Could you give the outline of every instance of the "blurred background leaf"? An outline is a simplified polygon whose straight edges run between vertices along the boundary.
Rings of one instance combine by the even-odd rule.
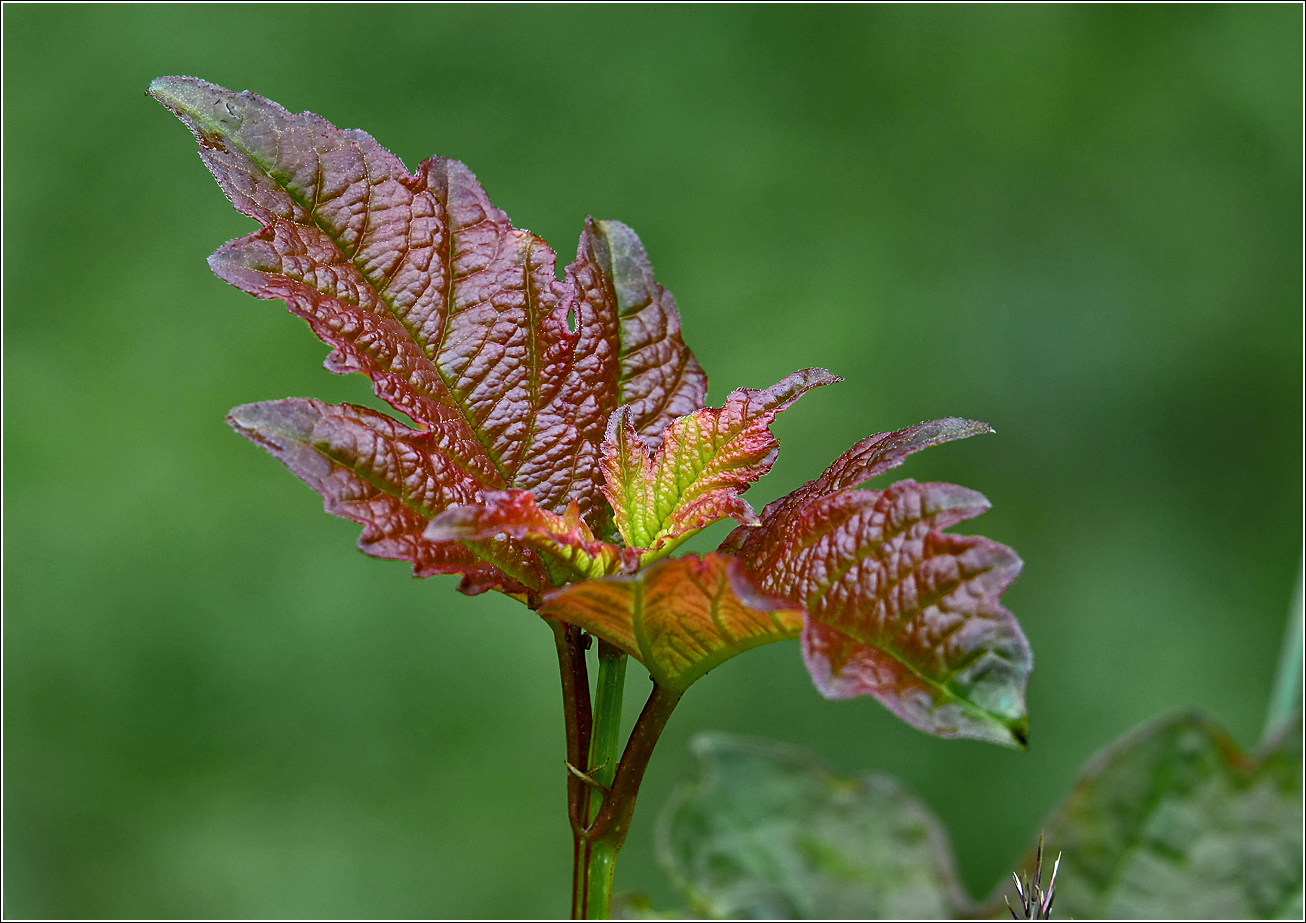
[[[701,781],[681,785],[661,812],[657,828],[658,858],[694,915],[717,919],[936,919],[953,917],[966,903],[959,893],[947,836],[930,810],[893,778],[881,774],[841,779],[811,754],[778,743],[706,732],[693,738],[690,748],[701,763]]]
[[[861,436],[951,414],[992,422],[998,433],[913,457],[900,476],[961,482],[995,503],[974,529],[1018,550],[1026,571],[1004,598],[1034,647],[1029,753],[919,735],[869,701],[822,702],[789,643],[725,663],[687,694],[650,769],[615,884],[669,906],[674,896],[653,861],[652,813],[691,768],[685,741],[706,727],[785,740],[816,751],[840,771],[882,770],[904,779],[949,827],[963,884],[979,895],[1012,866],[1089,755],[1150,715],[1190,704],[1213,713],[1244,747],[1256,740],[1301,545],[1301,10],[1297,7],[267,7],[6,5],[4,16],[4,902],[10,916],[550,916],[566,908],[570,857],[556,665],[547,627],[506,598],[461,599],[448,578],[421,581],[353,550],[358,528],[322,514],[319,499],[221,422],[233,405],[289,395],[370,403],[366,380],[322,372],[323,348],[301,322],[214,279],[203,258],[254,224],[232,212],[194,154],[194,140],[143,92],[156,75],[188,73],[366,130],[411,165],[436,152],[466,161],[502,208],[569,258],[586,213],[630,223],[681,306],[686,337],[712,378],[711,400],[817,365],[846,377],[779,421],[780,461],[747,498],[756,507],[802,483]],[[631,670],[631,721],[646,680]]]
[[[1053,919],[1299,919],[1302,912],[1302,748],[1299,716],[1254,757],[1243,754],[1214,721],[1193,713],[1177,713],[1148,723],[1096,756],[1047,825],[1041,879],[1033,849],[1023,864],[1024,879],[1051,888],[1056,865]],[[714,919],[1009,919],[1020,902],[1008,877],[985,907],[974,906],[957,891],[948,836],[929,809],[892,777],[876,774],[842,779],[811,754],[777,743],[722,734],[697,734],[690,745],[701,764],[700,781],[683,783],[663,808],[657,826],[658,858],[693,916]],[[654,916],[636,900],[627,904],[631,917]]]
[[[1052,857],[1061,854],[1053,917],[1063,919],[1300,919],[1302,914],[1302,746],[1300,716],[1254,758],[1241,752],[1218,725],[1200,715],[1181,713],[1153,721],[1099,755],[1085,771],[1046,829],[1045,877]],[[1033,854],[1025,862],[1026,872],[1034,868]],[[1007,888],[1013,906],[1015,889]]]

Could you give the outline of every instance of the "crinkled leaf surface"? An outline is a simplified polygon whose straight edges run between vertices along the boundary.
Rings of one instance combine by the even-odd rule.
[[[957,881],[945,832],[930,810],[896,780],[880,774],[841,779],[813,755],[778,744],[721,734],[700,734],[690,744],[702,764],[702,780],[679,787],[659,818],[656,843],[660,862],[696,914],[712,918],[777,919],[950,919],[967,903]]]
[[[500,554],[487,573],[479,554],[468,561],[464,545],[426,539],[409,515],[396,511],[430,467],[456,470],[454,486],[433,486],[422,494],[428,501],[455,502],[443,493],[473,491],[469,503],[486,491],[529,490],[541,508],[562,516],[572,500],[595,533],[603,534],[610,514],[602,498],[599,450],[612,412],[629,403],[635,429],[655,440],[668,421],[701,407],[707,379],[681,339],[674,301],[657,283],[635,233],[616,222],[587,222],[576,260],[557,281],[554,254],[541,239],[511,226],[463,164],[439,157],[423,162],[414,174],[364,132],[340,130],[312,113],[294,114],[252,93],[234,93],[193,78],[169,77],[154,81],[149,92],[182,120],[199,140],[201,157],[238,210],[260,222],[263,229],[223,246],[209,260],[216,275],[259,298],[280,298],[331,347],[327,369],[368,374],[378,395],[417,426],[371,425],[373,451],[355,470],[349,445],[336,446],[325,432],[294,449],[297,471],[315,488],[323,481],[302,454],[316,451],[334,467],[326,506],[366,525],[361,546],[368,553],[412,561],[417,575],[455,571],[468,573],[467,589],[517,586],[540,566],[528,549],[509,547],[504,553],[528,564],[524,573],[504,572]],[[232,414],[239,431],[269,447],[288,437],[263,422],[277,415],[267,403]],[[388,498],[369,503],[352,499],[359,489],[344,472]],[[429,505],[408,512],[427,519],[445,506]],[[331,410],[315,404],[321,414],[350,416],[357,408]],[[294,401],[282,416],[302,415],[306,404]]]
[[[1092,762],[1045,830],[1046,856],[1062,854],[1053,913],[1059,919],[1301,919],[1303,841],[1301,719],[1297,719],[1259,758],[1243,754],[1218,725],[1200,715],[1178,714],[1151,723],[1103,752]]]
[[[872,694],[909,724],[941,736],[971,737],[1022,747],[1027,737],[1024,692],[1032,661],[1029,647],[1014,618],[999,603],[1000,596],[1022,567],[1012,550],[981,537],[948,535],[941,530],[987,511],[989,503],[976,492],[950,484],[898,482],[882,492],[846,489],[901,462],[908,453],[940,442],[988,431],[987,425],[959,420],[943,420],[864,440],[835,462],[820,478],[765,507],[758,528],[739,528],[728,537],[721,550],[740,555],[763,590],[804,606],[809,616],[802,636],[804,657],[818,689],[830,699]]]
[[[736,559],[716,554],[692,555],[657,562],[632,575],[589,580],[549,593],[539,614],[568,622],[609,641],[645,665],[656,682],[674,691],[682,691],[708,671],[738,653],[768,643],[797,637],[802,628],[802,611],[795,605],[757,592]]]
[[[463,542],[478,543],[490,541],[501,535],[507,535],[536,552],[556,585],[636,569],[638,557],[634,551],[597,540],[580,515],[578,506],[574,501],[561,516],[538,508],[530,492],[518,490],[485,493],[477,504],[454,506],[445,509],[426,527],[423,537],[435,543]]]
[[[803,652],[821,691],[833,697],[872,693],[909,721],[934,733],[1023,742],[1028,646],[997,599],[1020,565],[1011,551],[984,539],[942,535],[940,529],[982,511],[984,499],[959,487],[902,483],[882,493],[848,489],[926,446],[988,430],[984,424],[944,419],[862,441],[816,480],[756,515],[740,495],[774,462],[773,417],[808,389],[837,379],[822,370],[802,371],[763,391],[736,391],[719,410],[702,408],[707,379],[682,340],[674,300],[656,281],[639,238],[620,223],[586,220],[575,260],[557,280],[554,253],[540,238],[513,226],[462,164],[437,156],[412,172],[364,132],[340,130],[312,113],[295,114],[251,93],[234,93],[190,77],[155,80],[149,91],[193,130],[203,160],[238,210],[258,221],[262,229],[221,247],[209,261],[219,277],[260,298],[280,298],[329,345],[328,370],[366,373],[379,397],[412,420],[412,426],[360,407],[294,399],[236,407],[229,420],[323,495],[327,509],[363,524],[362,550],[412,563],[417,576],[461,572],[463,592],[504,591],[624,645],[667,684],[679,689],[734,652],[794,633],[804,607]],[[629,576],[706,525],[727,516],[755,526],[734,532],[721,549],[739,561],[712,555]],[[551,589],[597,578],[601,582],[561,596]],[[616,528],[627,547],[607,543]]]
[[[730,394],[722,408],[704,408],[674,420],[663,432],[660,447],[651,453],[635,425],[633,408],[623,407],[612,416],[602,448],[606,495],[614,511],[615,523],[628,547],[648,550],[645,560],[663,556],[697,531],[728,516],[753,525],[759,521],[753,510],[739,495],[772,468],[779,446],[769,427],[775,416],[812,388],[841,380],[822,369],[809,369],[793,374],[766,390],[740,389]]]
[[[926,448],[963,438],[994,432],[988,424],[959,418],[946,418],[914,425],[897,431],[872,435],[860,441],[840,456],[821,476],[765,506],[762,519],[764,525],[779,524],[799,516],[805,506],[831,493],[860,486],[868,480],[901,465],[909,455]],[[728,536],[719,550],[755,559],[764,552],[771,529],[737,529]]]
[[[261,445],[323,497],[327,511],[364,525],[358,547],[376,557],[411,561],[417,577],[456,572],[465,574],[461,589],[472,594],[494,587],[521,597],[543,585],[544,571],[534,554],[524,547],[499,540],[485,549],[493,564],[457,542],[433,542],[424,537],[428,519],[451,504],[470,503],[481,495],[482,484],[441,451],[436,433],[415,431],[382,414],[354,405],[331,405],[315,400],[289,399],[237,407],[227,420],[239,432]]]

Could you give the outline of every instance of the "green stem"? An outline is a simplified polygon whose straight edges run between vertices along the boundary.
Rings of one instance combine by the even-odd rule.
[[[1304,558],[1289,614],[1288,624],[1272,691],[1262,743],[1266,743],[1279,733],[1282,729],[1302,708],[1304,602],[1303,597],[1303,573],[1306,569],[1306,558]]]
[[[616,776],[623,697],[628,656],[615,646],[600,639],[598,647],[599,667],[594,708],[594,725],[588,763],[590,776],[603,788],[593,787],[587,819],[596,817],[603,803],[603,789],[610,789]]]
[[[639,788],[653,750],[682,693],[669,690],[655,683],[649,698],[635,725],[622,757],[609,797],[604,800],[603,807],[591,828],[594,837],[615,843],[615,848],[619,849],[628,831]]]
[[[617,848],[605,841],[597,841],[592,837],[593,821],[598,817],[616,777],[627,655],[615,646],[600,639],[598,649],[598,669],[593,718],[594,724],[586,772],[592,781],[584,815],[585,836],[580,847],[580,866],[578,874],[582,892],[580,912],[582,918],[607,918],[610,910],[611,891]]]
[[[656,684],[631,734],[609,792],[604,797],[602,807],[586,834],[590,847],[587,852],[589,889],[586,896],[584,910],[586,918],[605,919],[610,916],[612,882],[616,856],[623,844],[629,829],[639,788],[654,747],[681,694],[669,692]]]
[[[574,919],[607,919],[610,915],[615,860],[628,832],[640,784],[653,750],[681,694],[655,685],[635,725],[618,764],[615,760],[620,727],[621,696],[627,657],[614,647],[600,641],[599,664],[592,742],[584,770],[570,758],[569,793],[575,849],[574,856],[572,915]],[[577,802],[571,792],[586,789],[583,804]],[[569,720],[569,754],[572,740],[571,725],[579,722]],[[579,697],[573,696],[568,705],[580,705]],[[564,677],[564,698],[567,683]]]

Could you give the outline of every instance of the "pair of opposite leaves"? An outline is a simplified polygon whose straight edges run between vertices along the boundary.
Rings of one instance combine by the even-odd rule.
[[[378,397],[413,420],[415,428],[364,407],[293,398],[236,407],[228,421],[324,496],[326,510],[364,525],[359,547],[372,556],[410,561],[417,576],[460,572],[464,594],[496,589],[613,643],[644,663],[657,683],[679,691],[725,659],[759,644],[801,636],[805,661],[821,693],[835,699],[870,693],[911,724],[928,732],[1024,745],[1024,688],[1032,663],[1027,641],[998,598],[1021,567],[1013,551],[981,537],[947,535],[940,531],[989,508],[983,496],[956,485],[901,481],[880,492],[852,489],[922,448],[990,430],[983,423],[947,418],[864,439],[821,476],[756,513],[739,495],[771,468],[778,448],[769,424],[808,389],[840,380],[819,368],[797,372],[767,390],[736,390],[721,408],[705,408],[706,375],[682,341],[674,300],[656,281],[637,235],[619,222],[587,221],[576,258],[558,282],[554,254],[543,240],[512,226],[461,162],[433,157],[414,174],[364,132],[340,130],[312,113],[296,114],[249,92],[237,94],[191,77],[154,80],[148,92],[180,118],[198,138],[201,157],[235,207],[263,229],[222,246],[208,261],[218,277],[259,298],[280,298],[329,345],[328,370],[368,374]],[[684,539],[724,517],[741,523],[714,554],[666,558]]]

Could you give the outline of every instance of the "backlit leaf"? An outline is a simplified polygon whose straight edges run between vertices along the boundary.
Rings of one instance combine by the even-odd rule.
[[[665,428],[660,446],[652,454],[633,423],[634,410],[624,407],[612,416],[603,447],[602,464],[606,481],[604,491],[613,509],[616,524],[627,546],[655,552],[645,558],[661,557],[702,528],[728,516],[753,525],[759,521],[753,510],[739,495],[770,469],[778,452],[778,442],[768,429],[775,416],[812,388],[841,380],[822,369],[809,369],[793,374],[766,390],[739,389],[729,395],[722,408],[704,408],[678,418]]]
[[[632,575],[590,580],[548,593],[540,615],[566,621],[608,641],[643,663],[656,682],[674,691],[682,691],[707,672],[734,655],[760,645],[797,637],[802,629],[802,613],[799,607],[756,591],[736,559],[710,553],[702,557],[691,555],[657,562]]]

